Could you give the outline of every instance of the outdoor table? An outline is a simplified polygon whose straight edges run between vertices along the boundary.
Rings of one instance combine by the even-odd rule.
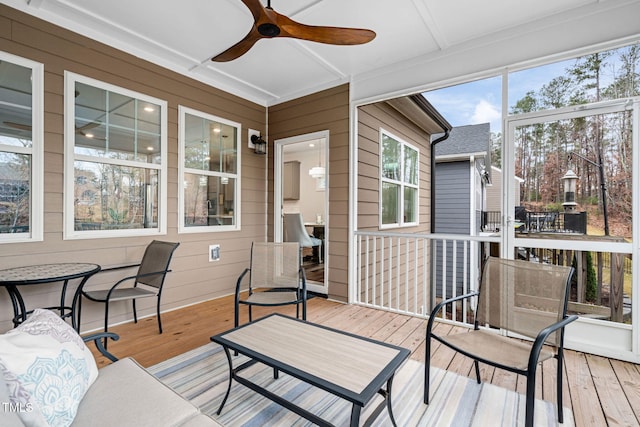
[[[61,318],[71,317],[73,328],[77,329],[75,310],[76,303],[84,284],[90,277],[101,269],[100,265],[89,263],[54,263],[16,267],[0,270],[0,286],[4,286],[7,290],[11,299],[14,313],[13,322],[15,327],[26,319],[28,314],[23,298],[19,291],[18,286],[47,284],[57,282],[63,282],[59,306],[46,308],[50,309],[59,310]],[[70,280],[81,278],[81,280],[76,290],[71,307],[65,305],[67,287]]]
[[[212,337],[212,341],[222,345],[228,360],[230,375],[227,391],[216,413],[220,414],[230,393],[233,380],[290,410],[319,426],[330,427],[330,423],[309,411],[294,404],[284,396],[280,396],[238,374],[243,370],[259,362],[274,368],[275,377],[281,371],[348,401],[352,404],[350,423],[352,427],[358,427],[362,409],[379,393],[384,399],[372,412],[365,425],[373,421],[386,406],[392,426],[396,426],[391,403],[391,390],[394,374],[409,356],[410,351],[404,348],[282,315],[273,314]],[[248,361],[234,368],[230,350],[249,357]]]

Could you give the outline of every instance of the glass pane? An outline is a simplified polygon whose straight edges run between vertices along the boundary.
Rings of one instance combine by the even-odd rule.
[[[580,57],[516,72],[509,73],[509,110],[511,114],[516,114],[564,107],[574,105],[638,95],[637,75],[640,64],[640,45],[636,44]]]
[[[161,162],[161,142],[160,106],[128,96],[76,82],[75,119],[76,132],[75,139],[75,153],[121,160],[127,160],[158,164]]]
[[[516,128],[515,139],[516,149],[515,168],[516,176],[523,180],[516,198],[516,205],[523,206],[522,219],[524,226],[520,231],[528,233],[547,232],[577,233],[592,236],[614,236],[631,241],[632,199],[632,177],[631,112],[589,116],[583,118],[557,121]],[[552,222],[546,217],[555,212],[557,220]],[[574,220],[579,214],[582,219]]]
[[[410,147],[405,146],[404,152],[405,156],[404,178],[404,182],[414,185],[418,185],[418,152]]]
[[[207,171],[237,173],[237,127],[227,125],[192,115],[186,113],[185,118],[185,166],[189,168]]]
[[[23,147],[32,147],[32,85],[31,80],[32,72],[30,68],[19,66],[3,60],[0,64],[0,105],[0,144]]]
[[[398,224],[399,222],[398,212],[399,192],[400,188],[398,185],[386,182],[382,182],[382,224]]]
[[[159,173],[155,170],[144,169],[97,163],[83,162],[75,162],[74,210],[75,230],[118,229],[133,229],[156,228],[158,220]]]
[[[382,177],[394,180],[400,180],[400,151],[401,147],[400,143],[396,140],[383,133],[382,136]]]
[[[416,209],[417,189],[413,188],[405,187],[404,192],[404,222],[408,223],[412,223],[417,222],[416,215]]]
[[[558,120],[518,127],[514,135],[515,151],[515,172],[520,181],[520,191],[516,193],[516,247],[520,238],[540,239],[540,248],[515,247],[519,255],[536,262],[578,266],[570,298],[572,311],[588,317],[630,323],[632,293],[632,277],[630,254],[603,253],[569,250],[555,245],[556,249],[546,249],[544,242],[555,238],[584,243],[585,248],[591,242],[606,242],[611,244],[632,242],[633,229],[632,218],[633,169],[632,154],[632,115],[630,111],[617,113],[587,116],[574,119]]]
[[[31,155],[24,155],[0,152],[0,233],[29,232],[30,217]]]
[[[199,175],[197,174],[185,174],[184,205],[185,216],[184,221],[184,225],[188,227],[202,226],[235,225],[235,202],[234,198],[235,190],[235,179],[223,177]]]

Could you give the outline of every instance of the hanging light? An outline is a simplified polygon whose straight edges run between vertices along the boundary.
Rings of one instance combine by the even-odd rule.
[[[311,177],[316,179],[323,178],[325,175],[325,169],[321,164],[321,158],[320,145],[318,145],[318,166],[315,166],[310,169],[308,173]]]
[[[312,167],[309,171],[309,175],[314,178],[321,178],[325,176],[325,168],[321,166],[314,166],[316,167]]]

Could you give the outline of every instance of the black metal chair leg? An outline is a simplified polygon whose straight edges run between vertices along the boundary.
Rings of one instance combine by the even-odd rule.
[[[430,346],[431,348],[430,342],[431,338],[428,332],[425,342],[425,373],[424,392],[424,396],[423,400],[425,404],[429,404],[430,380]]]
[[[563,372],[563,356],[562,349],[559,349],[558,354],[556,357],[557,363],[557,400],[558,422],[563,425],[563,380],[562,376]]]
[[[136,299],[132,299],[133,312],[134,318],[134,323],[137,323],[137,316],[136,303]]]
[[[535,393],[535,370],[532,372],[528,372],[527,376],[526,395],[525,425],[525,427],[533,427],[534,415]]]
[[[158,320],[159,333],[162,334],[163,332],[161,319],[160,308],[160,298],[158,295],[157,304],[157,322]]]
[[[477,382],[479,384],[481,384],[481,379],[480,375],[479,362],[476,360],[474,360],[475,370]]]
[[[104,330],[105,334],[108,330],[108,318],[109,308],[109,304],[108,299],[105,303],[105,313]],[[108,340],[105,336],[104,341],[104,345],[105,351],[107,348],[107,344]]]

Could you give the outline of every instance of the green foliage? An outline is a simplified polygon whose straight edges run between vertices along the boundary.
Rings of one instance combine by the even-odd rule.
[[[558,202],[554,202],[546,205],[545,208],[546,211],[555,212],[562,212],[564,208],[563,207],[562,203]]]
[[[591,252],[586,252],[586,282],[585,297],[586,301],[591,303],[595,303],[597,298],[597,277],[593,261],[593,257]],[[572,262],[572,267],[577,270],[577,258],[578,257],[574,256]],[[575,274],[572,281],[572,285],[577,285],[577,274]]]

